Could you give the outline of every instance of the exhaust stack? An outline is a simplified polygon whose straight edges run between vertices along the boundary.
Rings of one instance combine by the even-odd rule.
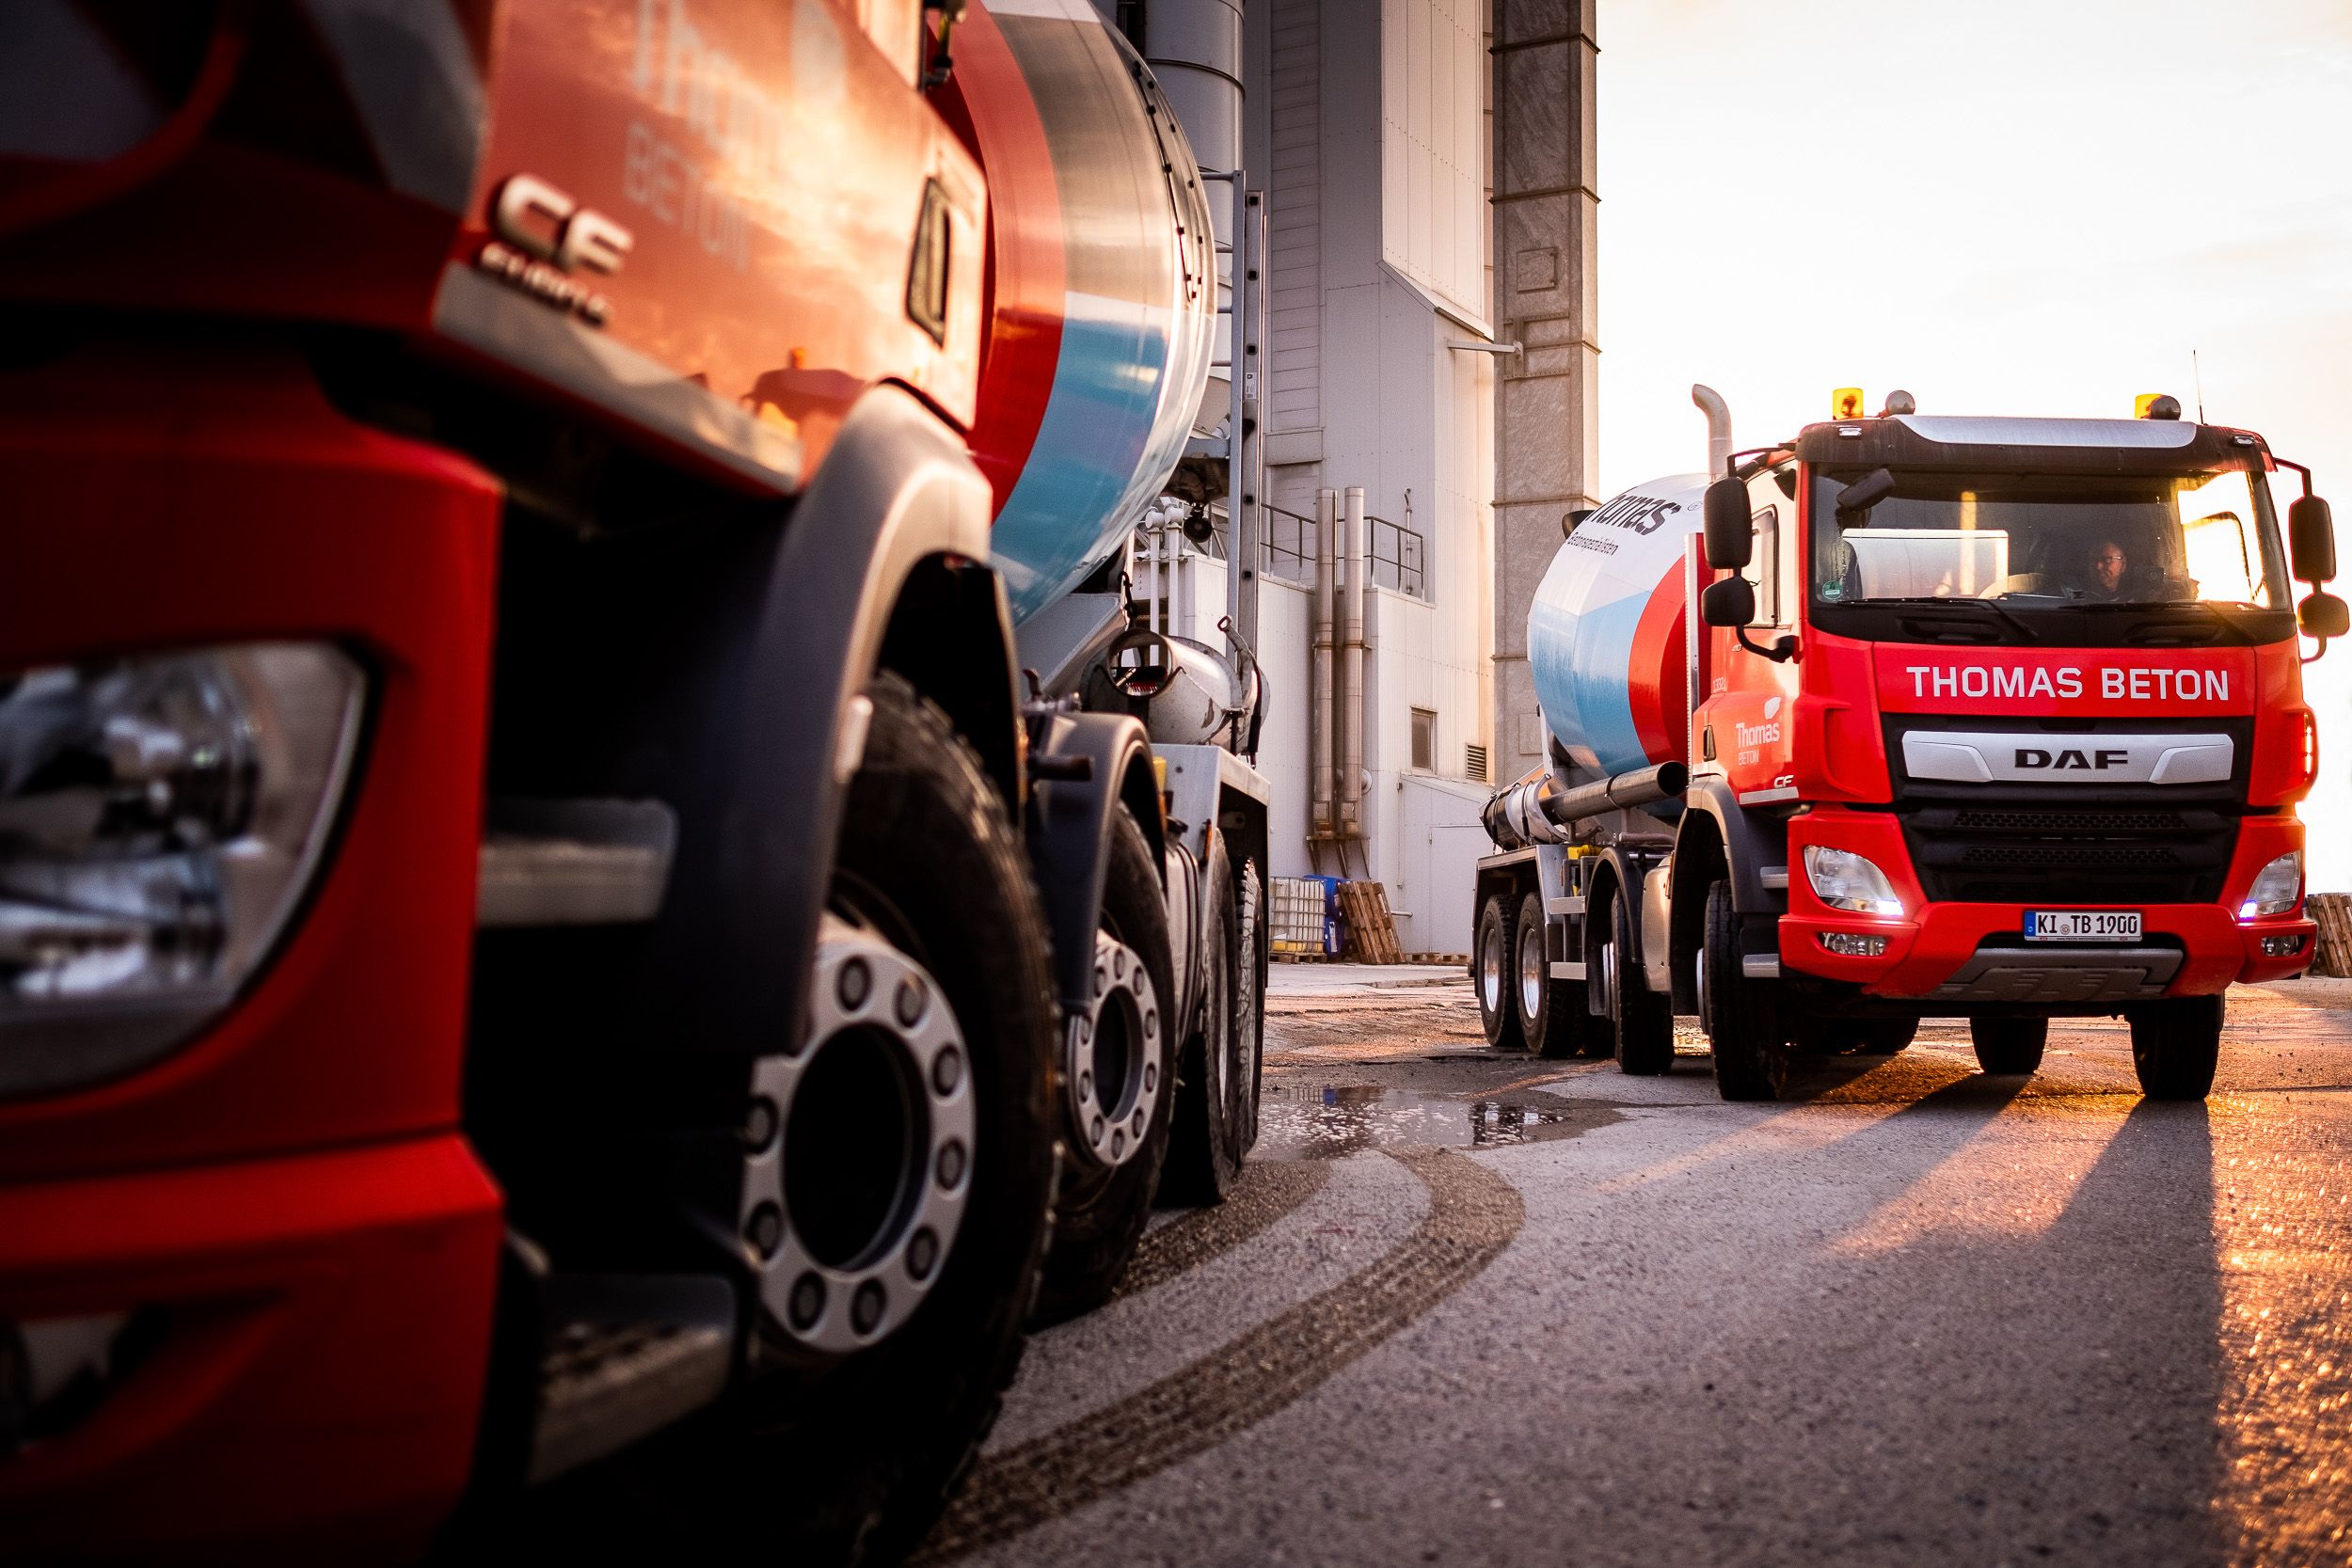
[[[1708,456],[1707,470],[1710,479],[1724,477],[1728,471],[1729,461],[1736,449],[1730,413],[1725,400],[1712,388],[1702,384],[1694,384],[1692,388],[1692,401],[1705,414],[1708,424]]]

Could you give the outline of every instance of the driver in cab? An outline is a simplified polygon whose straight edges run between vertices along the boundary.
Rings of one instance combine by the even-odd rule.
[[[2128,550],[2121,540],[2106,536],[2094,544],[2087,554],[2085,578],[2074,588],[2072,596],[2082,601],[2109,603],[2120,602],[2127,596],[2126,586],[2132,564]]]

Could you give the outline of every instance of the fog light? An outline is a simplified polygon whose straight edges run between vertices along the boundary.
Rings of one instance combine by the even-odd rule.
[[[320,643],[250,643],[0,673],[0,1095],[51,1090],[126,1070],[158,1055],[217,1014],[268,957],[318,863],[357,744],[362,704],[362,674],[344,654]]]
[[[1819,935],[1820,943],[1828,952],[1841,956],[1870,958],[1882,957],[1887,949],[1888,938],[1882,935],[1867,935],[1839,932],[1829,932]]]
[[[2299,952],[2304,939],[2298,935],[2266,936],[2261,939],[2261,950],[2265,957],[2291,957]]]

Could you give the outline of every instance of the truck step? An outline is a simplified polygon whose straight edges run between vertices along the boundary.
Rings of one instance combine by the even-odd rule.
[[[716,1276],[558,1276],[543,1281],[546,1312],[538,1404],[526,1471],[527,1481],[536,1484],[631,1445],[717,1399],[727,1386],[733,1359],[735,1299],[730,1286]]]
[[[651,920],[660,907],[675,843],[676,816],[666,803],[651,800],[492,799],[480,856],[477,922],[483,927],[518,927],[632,923]]]

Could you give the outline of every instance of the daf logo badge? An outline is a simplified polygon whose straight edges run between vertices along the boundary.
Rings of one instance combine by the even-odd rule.
[[[498,237],[485,243],[475,263],[483,271],[594,325],[602,325],[612,309],[610,298],[569,275],[581,269],[609,276],[618,274],[634,241],[630,230],[605,214],[582,206],[555,185],[530,174],[516,174],[502,182],[492,199],[491,224]]]

